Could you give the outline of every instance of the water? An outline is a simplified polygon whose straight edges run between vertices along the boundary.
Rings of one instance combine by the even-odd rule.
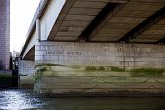
[[[40,109],[45,110],[91,110],[165,110],[165,97],[76,97],[58,98],[44,97],[40,97],[34,96],[31,90],[0,90],[0,110],[6,109],[9,110],[18,110],[22,109],[29,110],[36,110]]]

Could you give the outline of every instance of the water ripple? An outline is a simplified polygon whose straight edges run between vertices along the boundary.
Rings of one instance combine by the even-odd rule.
[[[0,102],[0,109],[16,110],[23,109],[40,108],[37,106],[42,106],[43,103],[37,98],[35,98],[28,96],[31,95],[27,92],[24,92],[16,90],[5,90],[7,91],[2,91],[1,93],[0,100],[1,104]]]
[[[39,110],[37,109],[46,110],[165,110],[165,97],[61,97],[57,98],[49,97],[42,97],[34,96],[32,92],[32,90],[24,90],[20,89],[18,90],[0,90],[0,110],[30,110]]]

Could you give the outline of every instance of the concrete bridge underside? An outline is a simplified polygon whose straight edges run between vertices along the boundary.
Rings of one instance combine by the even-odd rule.
[[[35,80],[34,91],[38,93],[53,93],[58,94],[78,93],[82,94],[91,93],[111,93],[114,91],[147,92],[165,93],[165,83],[164,79],[165,73],[165,45],[164,47],[165,39],[165,0],[41,0],[28,32],[27,35],[27,39],[21,52],[20,69],[20,74],[27,74],[28,78],[32,76]]]

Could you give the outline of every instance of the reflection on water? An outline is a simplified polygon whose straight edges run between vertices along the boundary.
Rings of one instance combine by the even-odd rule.
[[[42,101],[37,98],[30,97],[31,92],[30,91],[12,90],[3,90],[5,91],[1,91],[0,94],[0,109],[9,109],[14,110],[25,109],[36,108],[41,106],[45,104],[41,102]]]
[[[30,90],[1,90],[0,93],[0,109],[17,110],[24,109],[28,110],[30,109],[37,110],[35,109],[54,110],[165,110],[165,97],[75,97],[59,98],[43,97],[39,97],[33,96],[32,91]]]

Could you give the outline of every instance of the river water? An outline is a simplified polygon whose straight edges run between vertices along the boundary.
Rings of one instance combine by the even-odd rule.
[[[53,110],[165,110],[165,97],[64,97],[57,98],[47,97],[40,97],[33,95],[33,94],[32,90],[11,89],[9,90],[0,90],[0,110],[18,110],[22,109],[27,110]]]

